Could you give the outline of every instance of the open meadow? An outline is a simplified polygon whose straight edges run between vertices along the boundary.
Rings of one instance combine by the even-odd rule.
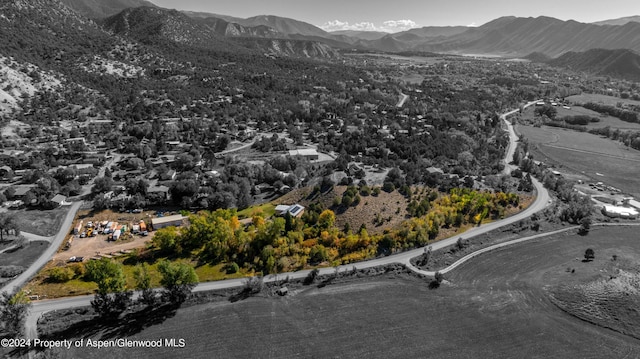
[[[582,93],[584,94],[570,96],[565,99],[573,103],[585,103],[589,102],[605,104],[606,105],[615,106],[619,103],[627,104],[631,105],[640,106],[640,101],[635,100],[631,99],[623,99],[618,97],[596,94]]]
[[[18,227],[21,231],[47,237],[57,234],[64,219],[68,211],[68,207],[61,207],[51,210],[22,210],[9,212],[13,217]]]
[[[640,341],[632,337],[583,321],[559,309],[552,301],[550,292],[561,286],[586,283],[609,277],[609,263],[615,253],[622,259],[638,258],[640,250],[635,228],[597,228],[584,237],[573,234],[562,234],[501,249],[469,261],[448,275],[447,282],[437,289],[429,289],[428,280],[393,271],[379,276],[352,279],[322,287],[306,286],[293,288],[287,296],[261,296],[235,302],[222,301],[183,308],[153,325],[125,331],[130,339],[141,340],[185,338],[185,348],[138,349],[134,348],[100,350],[83,348],[59,351],[60,357],[113,358],[125,356],[131,358],[188,356],[194,358],[224,357],[228,358],[267,357],[401,358],[416,357],[443,358],[519,358],[619,358],[640,356]],[[115,331],[87,330],[93,339],[112,339]],[[595,250],[595,260],[587,263],[581,260],[587,247]]]
[[[44,241],[33,241],[24,243],[22,246],[14,247],[12,245],[3,247],[4,250],[0,254],[0,286],[11,279],[12,277],[21,273],[25,270],[28,265],[32,263],[46,250],[48,243]]]
[[[535,159],[555,165],[562,172],[564,168],[577,173],[586,175],[595,181],[601,181],[620,189],[636,196],[640,196],[640,177],[638,177],[638,166],[640,166],[640,151],[631,149],[611,140],[587,133],[582,133],[564,129],[544,126],[539,128],[519,125],[516,130],[529,140],[530,147]]]

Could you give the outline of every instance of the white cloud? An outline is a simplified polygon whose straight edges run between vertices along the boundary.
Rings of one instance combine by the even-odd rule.
[[[384,22],[382,26],[383,31],[392,32],[396,32],[405,31],[417,27],[417,25],[414,21],[410,20],[390,20]]]
[[[338,20],[335,20],[327,22],[319,27],[328,32],[346,30],[365,31],[378,31],[394,33],[395,32],[405,31],[419,26],[414,21],[410,20],[391,20],[383,22],[382,25],[378,26],[371,22],[361,22],[352,24]]]
[[[374,24],[370,22],[363,22],[352,24],[347,23],[349,22],[343,22],[339,20],[335,20],[331,21],[327,21],[324,25],[320,26],[323,30],[328,31],[352,30],[361,31],[376,31],[376,28]]]

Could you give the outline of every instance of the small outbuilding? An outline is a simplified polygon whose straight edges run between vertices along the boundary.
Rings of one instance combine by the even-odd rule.
[[[290,150],[289,152],[289,156],[294,157],[301,157],[305,158],[309,160],[318,160],[319,158],[319,153],[314,149],[298,149],[294,150]]]
[[[64,195],[58,194],[57,195],[53,197],[50,201],[58,205],[58,206],[62,206],[65,202],[66,201],[66,197]]]
[[[156,230],[162,228],[173,226],[177,227],[182,226],[184,222],[187,217],[183,216],[179,214],[177,215],[168,216],[164,217],[152,218],[151,221],[153,229]]]
[[[621,207],[617,206],[605,205],[602,210],[602,212],[605,216],[613,218],[632,219],[637,219],[639,215],[639,212],[633,208],[627,207]]]

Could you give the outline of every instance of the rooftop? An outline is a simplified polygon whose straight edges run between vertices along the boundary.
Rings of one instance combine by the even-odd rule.
[[[154,225],[171,222],[181,221],[186,218],[180,214],[176,214],[178,215],[173,215],[164,217],[152,218],[151,220],[153,225]]]
[[[59,204],[63,203],[66,199],[66,197],[64,195],[58,194],[52,198],[51,201]]]
[[[317,151],[318,150],[308,148],[304,149],[290,150],[289,153],[290,156],[317,156],[319,155]]]

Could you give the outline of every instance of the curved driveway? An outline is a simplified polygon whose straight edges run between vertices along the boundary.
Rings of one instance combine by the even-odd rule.
[[[539,181],[532,178],[537,194],[536,199],[527,209],[517,214],[499,221],[488,223],[471,229],[461,234],[428,245],[433,251],[455,244],[460,237],[468,239],[494,230],[501,227],[520,221],[545,208],[550,202],[549,194]],[[38,301],[34,303],[26,324],[26,331],[29,338],[37,338],[37,320],[42,314],[50,311],[90,305],[93,295]],[[405,264],[411,269],[421,273],[429,275],[433,273],[421,271],[410,265],[410,259],[420,255],[425,251],[423,247],[375,259],[331,268],[319,269],[321,275],[354,269],[362,269],[395,263]],[[195,287],[194,292],[242,287],[246,279],[235,279],[200,283]],[[264,278],[264,282],[273,282],[287,278],[294,279],[301,279],[306,277],[311,270],[305,270],[275,275],[269,275]],[[515,146],[517,139],[511,125],[507,123],[510,134],[510,147],[506,154],[505,163],[510,163],[512,159]],[[65,221],[60,233],[66,235],[71,224]],[[519,111],[515,110],[500,116],[506,123],[506,116]],[[50,247],[57,249],[56,245]],[[509,168],[514,167],[509,164]]]

